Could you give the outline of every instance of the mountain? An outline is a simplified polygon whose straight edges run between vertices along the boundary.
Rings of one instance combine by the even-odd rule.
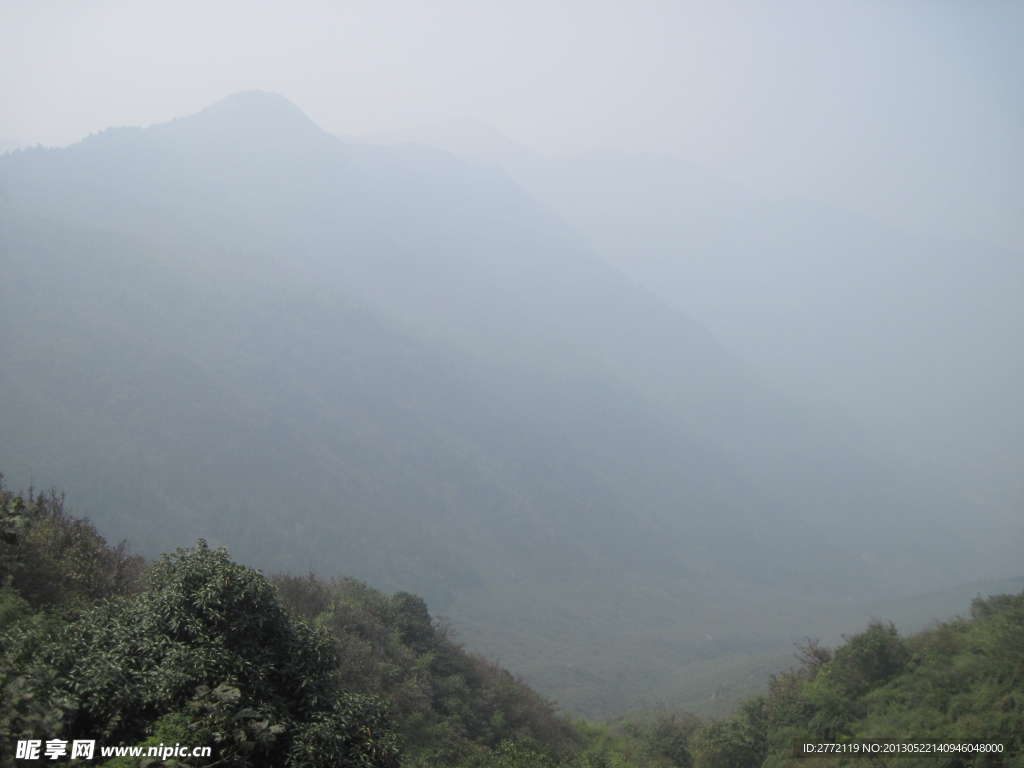
[[[4,154],[9,152],[13,152],[17,150],[27,148],[28,145],[18,141],[7,139],[0,139],[0,154]]]
[[[768,200],[679,159],[664,156],[604,151],[550,158],[526,149],[481,122],[465,120],[371,135],[359,139],[383,145],[412,142],[439,148],[481,165],[499,166],[540,201],[579,231],[603,258],[649,290],[700,321],[742,359],[770,381],[825,414],[844,414],[895,455],[930,475],[928,483],[948,483],[949,491],[983,501],[993,514],[1012,519],[1024,511],[1024,488],[1018,479],[1024,462],[1024,378],[1024,255],[981,242],[947,241],[897,231],[857,215],[805,203]]]
[[[1018,540],[978,523],[983,509],[929,486],[841,421],[825,421],[762,380],[700,324],[607,264],[580,236],[505,174],[426,147],[355,145],[328,135],[280,96],[252,91],[230,97],[196,115],[146,129],[110,129],[65,149],[29,149],[0,158],[0,435],[0,464],[11,482],[73,488],[72,506],[152,555],[203,537],[263,569],[345,574],[425,595],[434,611],[450,614],[470,641],[578,711],[610,711],[652,696],[678,699],[715,664],[726,664],[743,680],[789,646],[793,632],[838,634],[835,616],[870,610],[870,600],[1014,572]]]

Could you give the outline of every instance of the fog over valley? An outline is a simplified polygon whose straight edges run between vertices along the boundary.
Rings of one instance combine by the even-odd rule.
[[[947,240],[895,231],[867,218],[818,205],[768,200],[673,157],[607,151],[548,158],[521,147],[480,122],[453,122],[368,135],[364,140],[382,144],[413,142],[441,148],[476,163],[498,166],[586,237],[596,252],[629,277],[708,327],[727,347],[777,385],[828,416],[849,418],[872,433],[879,447],[943,473],[956,473],[989,501],[1018,509],[1024,501],[1018,470],[1023,465],[1024,404],[1017,386],[1024,381],[1024,263],[1016,251],[978,241]]]
[[[492,765],[437,746],[450,730],[485,757],[519,741],[583,760],[583,739],[557,711],[599,720],[637,711],[662,720],[619,733],[663,748],[649,765],[712,768],[655,737],[668,720],[686,738],[720,738],[670,709],[713,719],[751,711],[748,697],[814,682],[864,628],[892,671],[842,690],[854,701],[911,669],[929,640],[897,640],[971,610],[975,624],[954,626],[966,635],[1006,630],[1017,598],[971,599],[1024,591],[1024,264],[1020,52],[1011,42],[1024,17],[1008,4],[973,10],[940,4],[815,6],[786,1],[775,14],[737,2],[720,11],[703,5],[487,8],[427,3],[434,10],[321,5],[183,6],[190,30],[162,4],[102,3],[50,20],[28,3],[3,6],[0,42],[82,50],[74,19],[113,47],[33,74],[2,52],[0,139],[0,483],[3,588],[2,631],[32,607],[74,627],[172,593],[189,563],[228,574],[226,557],[278,577],[247,576],[244,604],[263,605],[288,643],[333,642],[339,661],[323,679],[388,702],[399,736],[365,765]],[[16,574],[61,561],[113,563],[103,609],[39,596]],[[88,517],[98,534],[149,559],[206,541],[137,582],[125,549],[77,559],[24,531],[87,530],[66,515]],[[222,675],[138,710],[160,714],[188,705],[213,714],[247,678]],[[240,755],[292,746],[288,765],[304,765],[296,713],[277,747],[253,737]],[[14,494],[30,487],[59,494],[24,513]],[[164,61],[175,34],[194,47],[176,70]],[[170,721],[135,725],[118,738],[158,738]],[[0,639],[11,660],[46,643]],[[99,87],[102,73],[135,57],[119,84]],[[487,715],[452,714],[477,689]],[[95,575],[61,581],[68,595],[100,581]],[[428,670],[440,703],[426,710]],[[601,45],[623,57],[615,66],[600,58]]]

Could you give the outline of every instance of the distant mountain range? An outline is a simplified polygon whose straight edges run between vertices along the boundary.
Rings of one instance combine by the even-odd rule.
[[[659,697],[680,699],[718,662],[733,670],[739,686],[801,633],[829,632],[875,600],[1018,571],[1023,521],[911,470],[845,418],[824,417],[732,353],[702,324],[616,268],[572,217],[499,171],[430,147],[350,144],[326,133],[279,95],[253,92],[234,95],[195,115],[152,127],[110,129],[65,149],[27,149],[0,157],[0,467],[12,485],[61,483],[75,508],[152,555],[204,537],[263,569],[354,575],[382,588],[422,592],[435,613],[450,614],[471,640],[577,711],[602,712]]]
[[[499,167],[584,236],[598,254],[634,280],[706,325],[726,346],[771,381],[826,416],[852,419],[900,458],[933,474],[930,482],[955,476],[961,490],[1014,517],[1024,513],[1024,397],[1024,255],[982,242],[947,241],[896,231],[858,215],[799,202],[770,201],[673,157],[603,151],[550,158],[524,148],[481,122],[462,120],[353,138],[377,144],[417,143],[449,151],[472,162]]]
[[[23,149],[28,147],[28,145],[21,142],[7,139],[0,139],[0,155],[9,152],[15,151],[19,149]]]

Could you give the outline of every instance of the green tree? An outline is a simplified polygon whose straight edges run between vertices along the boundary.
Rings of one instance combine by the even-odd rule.
[[[387,767],[396,763],[397,748],[386,707],[376,698],[343,693],[334,674],[339,660],[327,633],[289,617],[279,603],[276,591],[256,570],[231,562],[225,550],[210,550],[202,540],[195,548],[178,550],[152,565],[145,590],[137,597],[106,600],[55,631],[29,627],[13,633],[8,642],[6,685],[22,679],[34,668],[52,670],[51,690],[39,689],[41,706],[50,707],[61,697],[68,699],[69,716],[62,732],[72,737],[101,739],[105,744],[141,744],[162,718],[177,714],[182,740],[209,739],[216,748],[211,765]],[[37,732],[33,721],[15,712],[6,737]]]

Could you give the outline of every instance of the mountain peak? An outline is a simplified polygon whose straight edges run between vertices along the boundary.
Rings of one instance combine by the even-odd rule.
[[[242,117],[248,119],[259,117],[276,119],[289,118],[295,121],[312,124],[308,117],[295,105],[282,95],[273,92],[258,90],[249,90],[235,93],[225,97],[198,113],[229,117]]]
[[[180,118],[154,128],[172,134],[199,132],[213,134],[231,134],[233,139],[262,144],[298,140],[321,139],[327,134],[305,115],[303,111],[280,94],[257,90],[251,90],[232,94],[195,114]]]

